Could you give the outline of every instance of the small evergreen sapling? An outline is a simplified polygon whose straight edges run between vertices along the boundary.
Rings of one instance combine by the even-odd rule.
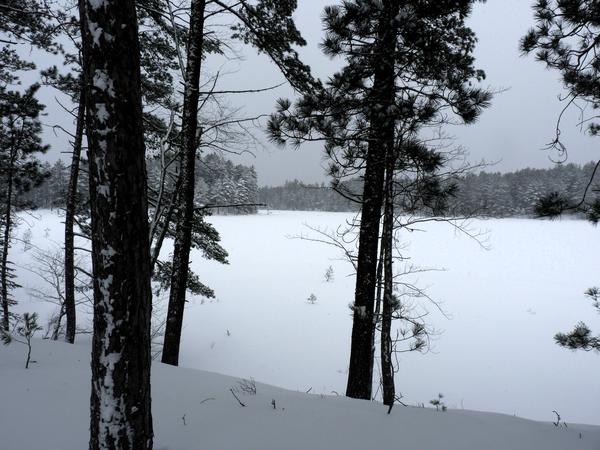
[[[317,297],[313,294],[315,293],[311,293],[307,300],[310,304],[315,304],[317,301]]]
[[[333,281],[334,277],[334,270],[332,266],[330,265],[327,269],[324,275],[324,278],[326,282],[330,282]]]
[[[36,331],[42,330],[37,321],[38,317],[37,313],[24,313],[22,317],[18,319],[12,332],[9,332],[3,329],[0,329],[0,338],[4,345],[8,345],[14,341],[26,345],[28,350],[25,368],[27,369],[31,360],[31,341]]]
[[[445,397],[442,393],[438,393],[438,398],[434,399],[429,402],[431,405],[435,406],[436,410],[437,411],[441,410],[442,411],[447,411],[447,407],[443,401],[441,400]]]

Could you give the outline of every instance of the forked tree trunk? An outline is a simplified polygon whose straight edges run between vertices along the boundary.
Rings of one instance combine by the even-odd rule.
[[[371,128],[365,166],[363,196],[359,241],[350,361],[346,395],[354,398],[371,399],[373,376],[373,335],[375,327],[373,314],[377,276],[377,258],[379,234],[383,197],[386,146],[393,145],[394,131],[394,122],[388,115],[389,108],[393,103],[395,95],[395,78],[394,55],[396,40],[395,18],[399,10],[399,2],[392,0],[384,0],[382,15],[380,19],[378,34],[380,52],[377,56],[372,93],[372,110],[370,116]]]
[[[74,253],[74,220],[76,209],[78,178],[83,136],[85,116],[85,90],[82,86],[80,90],[75,136],[73,144],[72,156],[69,181],[66,202],[64,247],[65,253],[64,260],[65,268],[64,266],[65,299],[64,303],[66,318],[66,327],[65,340],[70,343],[74,343],[76,330],[75,280]]]
[[[184,144],[181,160],[181,180],[176,231],[174,245],[172,273],[170,293],[162,355],[162,362],[173,365],[178,365],[180,343],[188,277],[194,207],[195,171],[195,162],[197,149],[199,144],[198,125],[199,82],[203,48],[205,0],[192,0],[190,18],[190,25],[187,50],[182,128]]]
[[[151,361],[150,344],[151,294],[145,159],[140,82],[140,60],[135,0],[79,0],[82,29],[87,114],[86,119],[89,159],[94,297],[94,325],[92,347],[92,365],[90,437],[89,449],[110,449],[145,450],[153,448],[153,435],[151,411],[150,368]]]

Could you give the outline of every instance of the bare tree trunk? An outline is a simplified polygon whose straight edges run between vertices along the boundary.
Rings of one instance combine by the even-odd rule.
[[[27,355],[26,364],[25,368],[28,369],[31,358],[31,348],[32,350],[31,343],[31,337],[26,338],[26,342],[28,349]]]
[[[384,248],[384,285],[381,330],[381,363],[383,404],[389,406],[388,413],[391,412],[395,399],[394,370],[392,360],[392,343],[391,332],[392,316],[394,309],[393,286],[393,258],[394,206],[393,183],[395,160],[393,148],[389,147],[386,161],[385,202],[382,238],[382,244]]]
[[[153,274],[158,260],[160,256],[160,252],[169,227],[169,224],[174,213],[175,208],[175,204],[177,196],[177,192],[176,191],[172,193],[171,203],[164,216],[162,220],[163,225],[160,230],[156,236],[156,240],[154,241],[154,245],[151,250],[151,273]]]
[[[169,143],[175,120],[175,110],[173,109],[170,113],[169,123],[166,134],[162,137],[160,145],[161,149],[160,154],[160,173],[159,186],[154,205],[154,211],[150,224],[149,240],[151,247],[151,273],[154,274],[155,267],[159,257],[163,243],[167,233],[177,204],[179,181],[179,176],[176,184],[169,193],[168,189],[169,167],[175,162],[175,158],[167,162],[166,154],[171,148]],[[149,199],[150,206],[153,202]]]
[[[140,58],[137,21],[134,0],[78,0],[82,27],[86,95],[86,123],[89,148],[90,199],[92,226],[92,252],[94,295],[94,325],[92,347],[92,364],[90,437],[89,450],[111,449],[146,450],[153,447],[153,434],[151,410],[150,367],[151,362],[150,341],[151,295],[146,176],[140,81]]]
[[[182,132],[184,140],[184,146],[181,156],[181,182],[176,230],[174,246],[173,265],[165,333],[162,356],[162,362],[173,365],[178,365],[179,352],[188,277],[194,207],[195,171],[195,162],[197,149],[199,144],[198,131],[198,117],[199,81],[203,49],[204,22],[205,0],[193,0],[191,6],[189,35],[188,39],[182,126]]]
[[[381,313],[383,286],[384,248],[383,241],[381,239],[379,247],[379,257],[377,265],[376,285],[377,285],[376,289],[375,306],[373,316],[374,330],[372,334],[372,344],[371,367],[374,367],[374,361],[376,350],[376,342],[375,344],[377,324],[380,319]],[[374,399],[372,393],[372,400]]]
[[[393,18],[397,16],[399,8],[398,2],[394,0],[384,0],[382,16],[379,23],[378,38],[380,42],[372,92],[373,107],[370,117],[371,128],[365,166],[363,196],[357,265],[357,271],[350,362],[346,395],[354,398],[371,399],[373,372],[373,341],[374,325],[373,314],[377,276],[377,257],[385,172],[385,162],[386,146],[393,142],[394,124],[391,118],[387,120],[389,108],[395,97],[395,78],[394,55],[396,40],[396,31]]]
[[[66,201],[64,247],[65,251],[64,262],[65,266],[64,270],[65,284],[65,299],[64,303],[66,318],[66,327],[65,340],[70,343],[74,343],[76,330],[75,282],[74,253],[74,220],[76,209],[78,178],[84,128],[85,114],[85,89],[82,87],[80,91],[75,137],[74,139],[69,182]]]
[[[54,327],[52,334],[51,339],[57,341],[60,333],[60,332],[62,320],[65,314],[65,306],[63,303],[60,308]]]
[[[2,246],[2,257],[0,269],[0,290],[3,313],[3,328],[8,332],[10,326],[9,319],[8,276],[9,278],[8,267],[8,253],[10,245],[10,234],[12,223],[12,206],[14,166],[14,149],[11,154],[7,176],[6,208],[4,214],[4,232]]]

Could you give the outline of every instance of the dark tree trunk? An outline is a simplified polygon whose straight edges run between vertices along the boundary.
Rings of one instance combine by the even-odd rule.
[[[62,320],[65,315],[65,304],[63,304],[60,309],[57,317],[51,337],[51,339],[55,341],[58,340],[60,333]]]
[[[188,40],[182,125],[183,142],[184,146],[181,159],[181,181],[173,259],[173,268],[162,356],[162,362],[173,365],[178,365],[179,352],[188,277],[190,248],[191,248],[193,214],[194,210],[195,162],[197,149],[199,144],[198,129],[199,80],[203,49],[203,37],[205,0],[193,0],[191,6],[189,36]]]
[[[85,118],[85,90],[82,88],[80,92],[75,136],[73,144],[73,150],[70,171],[70,175],[66,201],[64,250],[65,249],[64,263],[65,291],[65,299],[64,303],[66,318],[66,327],[65,340],[70,343],[74,343],[76,330],[75,280],[74,255],[74,220],[76,209],[78,178]]]
[[[2,245],[2,257],[0,271],[0,290],[3,313],[3,319],[2,326],[7,332],[10,326],[9,319],[8,276],[9,278],[8,267],[8,253],[10,245],[10,234],[12,223],[12,200],[13,192],[14,151],[11,154],[7,176],[7,183],[6,200],[4,215],[4,229]]]
[[[151,273],[154,274],[155,267],[159,257],[163,242],[165,238],[177,203],[178,185],[173,188],[172,192],[167,193],[166,189],[167,185],[168,169],[166,165],[164,150],[161,149],[161,173],[159,182],[160,184],[159,191],[156,202],[154,216],[151,222],[149,238],[151,246]],[[165,205],[165,196],[168,196],[168,204]],[[163,216],[162,222],[159,218]]]
[[[153,248],[151,250],[151,273],[154,274],[155,267],[160,255],[160,252],[170,224],[175,208],[175,204],[177,200],[177,189],[176,187],[173,193],[172,193],[169,206],[165,215],[164,215],[162,227],[158,223],[157,228],[160,227],[160,229],[156,234],[155,232],[156,237]],[[153,236],[150,237],[152,245]]]
[[[377,325],[380,320],[381,314],[381,309],[383,289],[383,276],[384,254],[384,250],[383,241],[380,242],[379,249],[379,257],[377,265],[376,284],[376,292],[374,312],[373,319],[374,326],[375,328],[372,334],[372,344],[371,367],[375,366],[374,365],[374,359],[376,351],[376,344],[375,342]]]
[[[384,278],[383,301],[381,324],[381,360],[382,382],[383,404],[389,406],[388,413],[391,412],[395,399],[394,370],[392,359],[393,344],[391,335],[392,315],[394,311],[393,284],[393,257],[394,206],[393,183],[395,159],[393,149],[389,147],[386,164],[385,200],[382,239],[382,245],[384,249]]]
[[[395,93],[394,51],[397,37],[393,19],[397,16],[399,8],[398,2],[391,0],[384,0],[382,16],[380,20],[378,33],[379,47],[376,64],[372,94],[373,107],[370,119],[371,128],[365,166],[363,196],[357,265],[357,274],[354,307],[350,362],[346,395],[354,398],[371,399],[373,372],[373,347],[374,319],[373,314],[377,276],[377,257],[384,184],[386,147],[393,143],[394,125],[392,118],[388,118],[388,108],[393,104]]]
[[[86,94],[86,123],[89,148],[90,199],[92,226],[92,253],[94,292],[94,325],[92,347],[92,365],[90,438],[89,449],[107,449],[148,450],[153,446],[150,381],[150,337],[151,297],[145,157],[140,82],[140,59],[135,1],[131,0],[78,0],[82,25],[84,67]]]
[[[27,370],[31,359],[31,338],[27,339],[27,345],[28,349],[26,363],[25,369],[26,368]]]

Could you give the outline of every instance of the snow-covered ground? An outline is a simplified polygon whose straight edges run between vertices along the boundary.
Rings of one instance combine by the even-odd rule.
[[[530,421],[506,415],[458,410],[444,412],[414,407],[396,407],[389,416],[380,404],[338,397],[294,392],[257,383],[255,395],[244,394],[239,383],[243,380],[207,372],[172,367],[156,363],[152,373],[153,414],[156,450],[362,450],[378,448],[413,450],[596,450],[600,447],[600,427],[583,426],[555,427],[551,424]],[[88,345],[80,343],[73,346],[60,342],[35,340],[33,357],[37,361],[28,371],[23,368],[24,348],[15,344],[0,350],[0,444],[3,450],[80,450],[87,447],[90,377]],[[240,406],[229,389],[234,390],[245,407]]]
[[[450,409],[492,411],[544,421],[552,421],[556,409],[572,430],[572,423],[600,424],[599,355],[557,348],[552,338],[557,331],[567,331],[581,319],[600,332],[600,324],[582,291],[599,283],[597,258],[600,241],[598,230],[585,222],[566,220],[554,222],[514,219],[471,222],[471,231],[487,231],[488,251],[444,223],[424,225],[425,232],[402,233],[401,239],[409,244],[404,253],[416,265],[447,270],[422,273],[413,279],[440,303],[448,318],[428,303],[428,322],[440,332],[428,354],[401,354],[396,386],[408,404],[427,404],[441,392]],[[230,255],[230,266],[222,266],[192,255],[194,269],[217,293],[216,301],[192,299],[186,311],[180,365],[264,382],[297,391],[332,395],[345,392],[351,324],[349,305],[354,289],[350,266],[332,246],[289,238],[301,234],[315,235],[302,224],[334,229],[352,216],[348,214],[309,212],[264,212],[253,217],[225,216],[212,218]],[[431,419],[430,445],[406,447],[436,449],[435,442],[446,442],[447,430],[456,423],[471,420],[501,431],[509,422],[533,429],[544,426],[507,417],[454,411],[447,415],[422,409],[394,410],[395,418],[388,419],[377,405],[363,405],[359,412],[348,411],[350,424],[363,414],[372,415],[374,430],[389,420],[399,420],[388,432],[399,438],[406,434],[403,423]],[[304,412],[319,399],[265,388],[265,397],[256,397],[255,407],[229,411],[233,430],[239,413],[255,424],[254,434],[260,438],[266,425],[285,431],[296,425],[303,436],[314,436],[308,445],[296,448],[339,448],[316,445],[326,428],[335,433],[337,419],[329,418],[329,425],[322,425],[323,417],[313,412],[309,423],[287,423],[252,411],[264,407],[267,415],[272,392],[301,404]],[[28,218],[35,246],[61,245],[61,218],[48,212],[38,212],[40,220]],[[236,381],[158,367],[154,392],[160,403],[167,394],[159,386],[166,373],[197,379],[198,399],[215,396],[201,387],[203,382],[220,389]],[[29,298],[24,289],[19,292],[19,311],[48,312],[49,307]],[[162,417],[180,427],[182,411],[157,412],[157,430],[160,436]],[[211,430],[210,409],[216,405],[212,400],[197,408],[204,424]],[[30,256],[16,243],[12,259],[20,265],[28,265]],[[41,286],[38,279],[19,268],[22,284],[28,287]],[[350,404],[344,399],[326,400],[333,413]],[[334,269],[334,281],[326,283],[323,275],[330,264]],[[563,446],[551,439],[552,444],[538,448],[577,448],[576,444]],[[231,396],[225,388],[218,402],[229,402]],[[256,441],[256,448],[285,448]],[[34,367],[37,372],[50,363],[47,358]],[[216,435],[205,448],[219,448]],[[312,293],[318,298],[314,305],[306,301]],[[78,401],[83,409],[87,401],[87,393]],[[555,439],[564,430],[550,430]],[[471,446],[462,442],[462,448],[496,448]],[[537,448],[526,445],[497,448]],[[16,235],[21,236],[27,226],[23,225]],[[422,435],[415,431],[408,440]],[[77,382],[87,387],[87,378]]]

